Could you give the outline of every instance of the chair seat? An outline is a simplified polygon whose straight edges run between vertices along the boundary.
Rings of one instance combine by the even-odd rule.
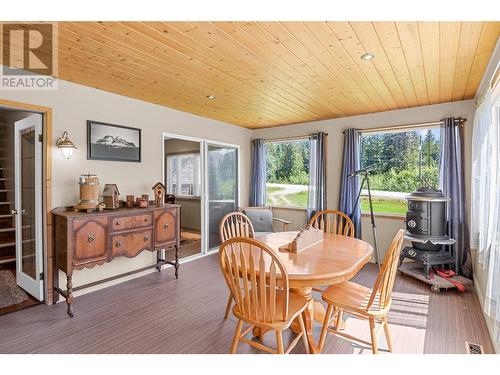
[[[308,303],[306,298],[296,293],[290,292],[289,296],[288,315],[285,321],[281,320],[283,313],[283,291],[277,290],[275,321],[272,323],[264,323],[259,316],[254,320],[242,315],[237,305],[234,306],[233,311],[234,315],[239,319],[243,320],[253,325],[261,327],[267,327],[276,330],[282,330],[288,328],[295,318],[304,311]],[[266,320],[271,321],[271,312],[266,310]],[[246,298],[244,300],[246,303]]]
[[[343,309],[347,311],[350,311],[367,316],[372,316],[383,315],[384,310],[379,310],[379,296],[377,295],[370,311],[366,310],[372,291],[372,289],[356,283],[348,281],[330,286],[322,293],[322,299],[327,303]]]

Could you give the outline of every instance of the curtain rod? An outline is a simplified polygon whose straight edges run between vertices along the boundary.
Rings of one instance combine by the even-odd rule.
[[[408,124],[402,125],[390,126],[374,128],[364,129],[359,129],[359,133],[367,133],[385,131],[404,129],[418,128],[423,127],[437,126],[443,124],[443,120],[439,121],[423,123]],[[462,126],[466,122],[466,118],[458,118],[454,120]],[[344,131],[341,133],[345,133],[345,129]]]
[[[271,142],[280,142],[305,139],[310,137],[314,135],[315,134],[307,134],[309,135],[298,136],[284,137],[276,138],[264,139],[264,143]],[[328,136],[328,133],[325,133],[325,136]]]

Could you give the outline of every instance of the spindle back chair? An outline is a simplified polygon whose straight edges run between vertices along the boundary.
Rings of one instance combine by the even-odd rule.
[[[370,345],[374,354],[378,353],[377,335],[380,328],[384,329],[389,351],[392,352],[392,340],[387,319],[392,301],[391,296],[396,278],[399,257],[404,239],[405,230],[400,229],[395,236],[384,257],[383,264],[372,289],[349,281],[329,287],[322,293],[322,298],[328,305],[320,338],[319,349],[322,350],[325,342],[327,332],[355,341]],[[371,342],[365,341],[341,331],[342,315],[344,311],[361,318],[369,320]],[[329,327],[333,319],[336,319],[335,327]],[[377,330],[375,322],[381,322]]]
[[[239,321],[233,341],[231,352],[235,354],[239,341],[243,341],[254,347],[271,353],[288,353],[296,344],[302,338],[307,349],[307,340],[302,313],[307,306],[307,300],[303,296],[290,292],[288,275],[283,262],[275,252],[266,245],[254,239],[242,237],[237,237],[227,240],[221,245],[219,254],[220,266],[227,284],[237,305],[233,309],[234,314]],[[244,338],[254,326],[275,330],[279,349],[274,350],[260,343]],[[282,331],[288,328],[292,322],[297,317],[301,330],[285,352],[283,345]],[[242,333],[243,322],[247,322],[250,326]]]
[[[240,212],[232,212],[224,216],[220,223],[219,228],[220,241],[221,243],[229,239],[240,236],[245,237],[254,238],[255,234],[253,226],[251,222],[248,217],[244,214]],[[231,290],[229,294],[225,312],[224,319],[227,319],[229,315],[231,309],[233,297]]]
[[[323,210],[318,212],[310,219],[308,224],[315,228],[320,229],[327,233],[331,233],[336,234],[353,237],[355,235],[353,222],[351,220],[346,214],[340,211],[336,210]]]

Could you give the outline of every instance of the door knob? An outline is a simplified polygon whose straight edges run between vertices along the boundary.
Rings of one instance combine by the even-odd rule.
[[[144,240],[146,243],[149,239],[149,236],[144,236]]]
[[[122,244],[121,241],[117,241],[116,243],[116,247],[121,247]]]
[[[11,209],[11,214],[14,215],[21,214],[21,215],[25,213],[25,209],[17,210],[18,209],[13,209],[12,211]]]
[[[168,228],[168,224],[164,224],[163,227],[166,231]]]

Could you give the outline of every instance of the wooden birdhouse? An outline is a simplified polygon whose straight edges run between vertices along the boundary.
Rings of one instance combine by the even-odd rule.
[[[119,194],[120,194],[116,184],[105,184],[105,186],[102,194],[103,198],[103,203],[105,204],[105,208],[108,209],[114,209],[119,208]]]
[[[157,182],[152,188],[154,194],[156,207],[157,206],[164,206],[165,200],[166,187],[160,182]]]

